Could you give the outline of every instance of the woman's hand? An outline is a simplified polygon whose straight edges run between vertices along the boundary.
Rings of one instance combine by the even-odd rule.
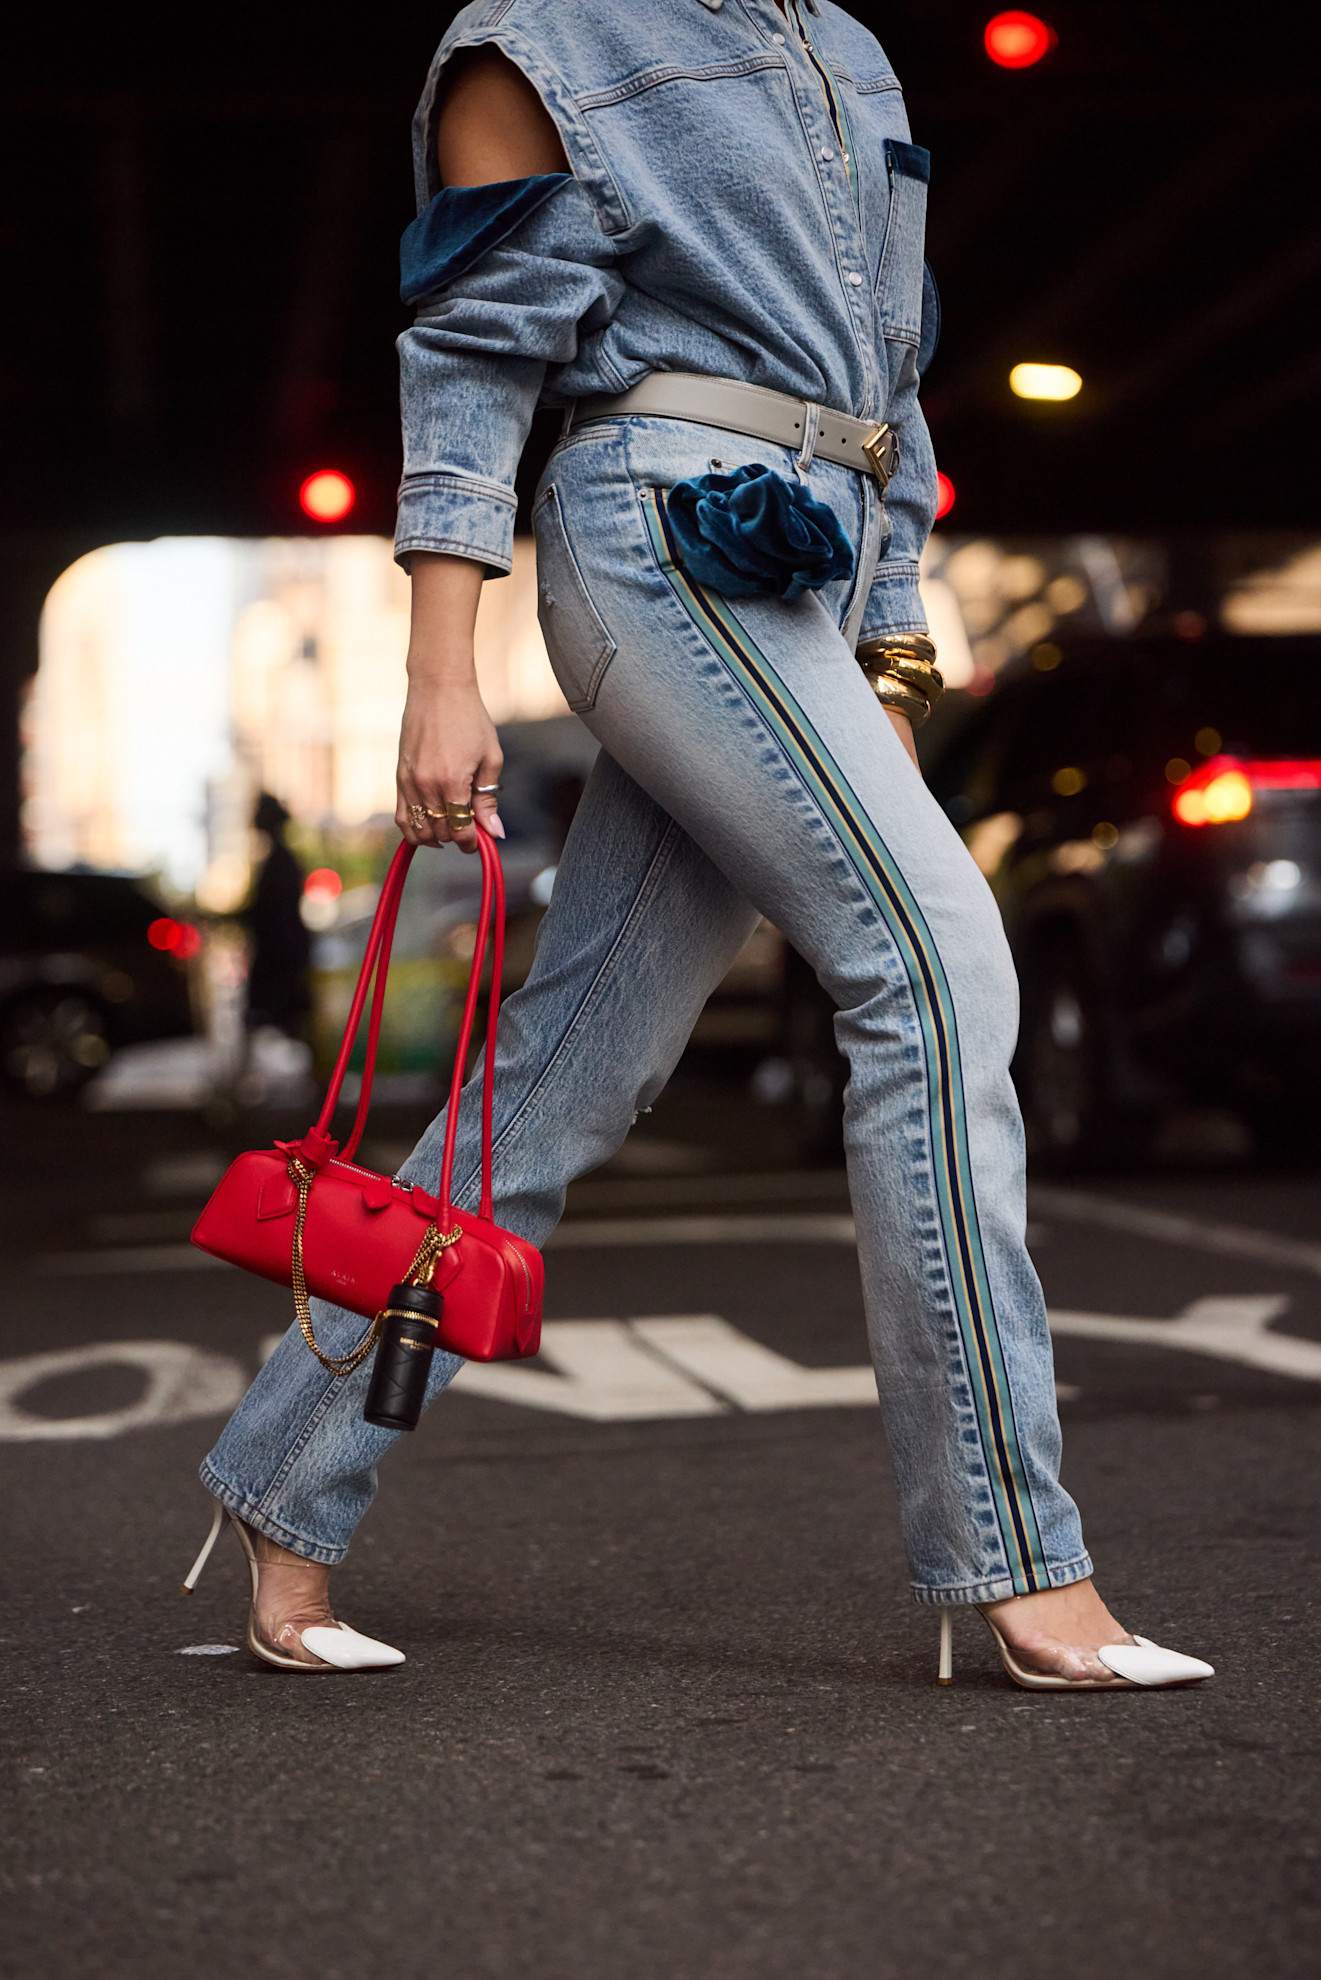
[[[503,761],[496,732],[479,694],[473,655],[473,632],[482,577],[481,567],[471,560],[417,552],[412,555],[413,604],[408,666],[409,685],[401,732],[396,820],[405,838],[415,845],[455,843],[468,853],[476,851],[478,823],[497,838],[504,838],[495,792]],[[445,806],[470,806],[475,822],[456,828],[445,817]]]

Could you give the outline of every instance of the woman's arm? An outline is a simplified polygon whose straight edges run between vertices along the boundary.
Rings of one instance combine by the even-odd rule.
[[[483,565],[467,558],[414,551],[411,555],[412,604],[407,695],[400,742],[396,820],[405,837],[415,844],[458,843],[466,852],[476,851],[476,826],[454,833],[441,816],[419,829],[407,815],[410,804],[442,813],[446,802],[471,803],[476,816],[497,836],[503,836],[495,794],[475,794],[477,786],[498,782],[502,760],[495,729],[482,702],[476,679],[473,640]],[[480,185],[568,170],[556,129],[536,93],[519,71],[495,50],[481,50],[458,60],[441,109],[437,140],[440,174],[445,185]]]

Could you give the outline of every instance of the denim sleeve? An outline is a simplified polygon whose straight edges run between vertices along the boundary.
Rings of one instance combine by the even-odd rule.
[[[613,247],[588,196],[575,181],[568,179],[502,240],[456,277],[425,295],[413,326],[399,340],[404,461],[394,555],[405,566],[412,550],[449,553],[479,561],[490,576],[512,568],[515,472],[549,367],[568,363],[577,355],[581,341],[609,324],[624,292]]]
[[[883,359],[892,375],[888,419],[899,439],[900,466],[887,491],[885,504],[892,527],[888,550],[878,565],[864,614],[860,640],[885,632],[926,631],[926,619],[918,588],[918,562],[934,522],[937,499],[936,463],[928,429],[919,402],[920,377],[934,352],[939,335],[939,301],[930,271],[924,268],[921,334],[919,346],[887,340]]]
[[[900,465],[886,492],[885,505],[892,526],[888,549],[878,564],[863,618],[860,640],[888,631],[926,631],[925,613],[918,590],[918,562],[934,521],[937,493],[935,460],[928,430],[918,400],[918,378],[911,348],[902,363],[898,387],[890,401],[889,421],[899,438]]]

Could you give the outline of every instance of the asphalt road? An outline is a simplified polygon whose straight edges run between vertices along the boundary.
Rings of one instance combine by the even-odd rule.
[[[348,1619],[403,1646],[408,1664],[376,1678],[287,1680],[240,1650],[244,1591],[237,1549],[219,1554],[191,1599],[178,1588],[208,1520],[194,1465],[289,1309],[279,1289],[187,1263],[183,1237],[226,1136],[189,1114],[92,1119],[21,1114],[6,1123],[6,1288],[0,1320],[0,1462],[5,1494],[5,1827],[0,1971],[7,1975],[280,1975],[282,1980],[412,1980],[888,1980],[930,1974],[1073,1980],[1314,1974],[1318,1920],[1316,1788],[1317,1426],[1321,1396],[1321,1177],[1232,1167],[1037,1189],[1030,1233],[1056,1323],[1068,1483],[1082,1504],[1103,1590],[1130,1626],[1215,1661],[1217,1680],[1193,1692],[1035,1697],[1010,1687],[975,1616],[959,1619],[954,1688],[935,1686],[935,1619],[909,1602],[878,1412],[867,1394],[859,1290],[839,1177],[689,1172],[697,1142],[666,1144],[662,1119],[617,1174],[582,1184],[551,1264],[543,1365],[466,1378],[396,1454],[337,1590]]]

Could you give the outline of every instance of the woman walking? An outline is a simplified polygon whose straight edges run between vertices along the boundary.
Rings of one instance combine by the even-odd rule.
[[[813,966],[838,1007],[837,1036],[850,1065],[845,1138],[868,1321],[916,1599],[941,1609],[979,1605],[1019,1682],[1084,1687],[1188,1681],[1211,1668],[1128,1636],[1097,1595],[1076,1508],[1058,1481],[1060,1442],[1044,1301],[1024,1245],[1023,1141],[1009,1073],[1018,1010],[1012,966],[991,894],[917,772],[912,730],[940,689],[918,593],[918,557],[934,516],[935,472],[917,389],[936,337],[937,300],[922,261],[928,154],[911,142],[898,83],[877,41],[830,0],[480,0],[460,13],[439,51],[414,125],[419,217],[404,239],[404,292],[417,320],[401,340],[405,458],[396,551],[413,578],[413,620],[399,766],[399,827],[419,846],[498,835],[499,746],[474,681],[472,632],[481,581],[511,568],[515,470],[536,404],[564,406],[564,431],[534,501],[542,625],[565,696],[603,746],[564,850],[529,982],[507,1005],[497,1064],[494,1177],[497,1221],[540,1246],[557,1223],[568,1182],[608,1157],[671,1073],[705,1000],[763,914]],[[259,1376],[201,1471],[254,1559],[253,1647],[290,1669],[361,1668],[402,1659],[334,1622],[327,1582],[371,1500],[391,1434],[362,1420],[367,1368],[342,1379],[324,1372],[293,1328]],[[365,1335],[358,1316],[318,1303],[317,1336],[343,1356]],[[455,1202],[476,1200],[477,1110],[460,1123]],[[426,1133],[402,1174],[435,1189],[444,1118]],[[437,1352],[432,1396],[461,1364]]]

